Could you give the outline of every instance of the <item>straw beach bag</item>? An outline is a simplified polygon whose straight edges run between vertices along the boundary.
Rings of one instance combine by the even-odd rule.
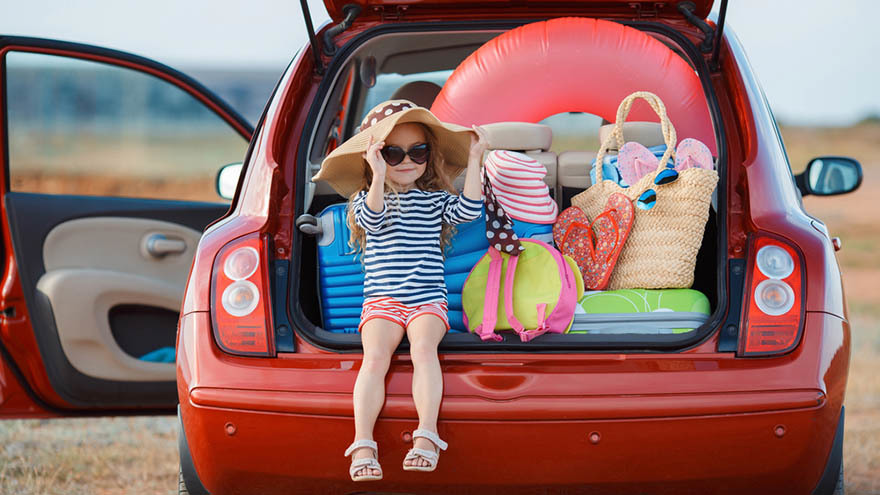
[[[666,113],[665,107],[659,97],[649,92],[636,92],[625,98],[619,106],[613,130],[600,146],[596,163],[601,164],[612,140],[616,140],[618,150],[624,145],[622,126],[635,100],[640,99],[647,101],[660,118],[662,131],[667,148],[655,171],[644,176],[628,188],[623,188],[613,181],[603,179],[601,166],[596,166],[596,183],[572,198],[572,204],[582,209],[589,218],[596,218],[604,210],[609,197],[615,193],[623,193],[636,204],[634,223],[610,278],[607,289],[652,288],[689,288],[693,284],[695,264],[709,212],[711,197],[718,180],[717,171],[700,168],[687,168],[679,172],[671,168],[676,141],[675,130]]]

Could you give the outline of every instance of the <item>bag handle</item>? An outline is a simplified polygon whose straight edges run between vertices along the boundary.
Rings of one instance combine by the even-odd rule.
[[[608,147],[612,144],[612,140],[616,140],[618,149],[623,146],[624,142],[622,127],[636,99],[644,99],[660,118],[661,128],[666,146],[666,150],[659,161],[657,171],[663,170],[667,161],[671,160],[677,140],[676,132],[667,114],[665,106],[660,98],[655,93],[640,91],[631,94],[624,99],[619,106],[612,131],[600,146],[596,159],[596,183],[600,183],[603,179],[602,166]]]
[[[490,259],[484,302],[483,319],[480,325],[475,328],[474,332],[478,334],[483,341],[492,340],[498,342],[504,339],[494,331],[497,323],[497,308],[500,290],[501,273],[503,264],[503,258],[498,250],[490,246],[488,252]]]

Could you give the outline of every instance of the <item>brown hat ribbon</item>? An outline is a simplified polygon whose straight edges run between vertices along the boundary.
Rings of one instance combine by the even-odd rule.
[[[494,195],[492,187],[487,174],[485,166],[483,169],[483,182],[482,187],[485,200],[486,226],[486,235],[489,242],[490,246],[500,252],[516,256],[525,249],[521,244],[517,236],[513,230],[513,225],[512,221]]]
[[[416,105],[405,101],[393,101],[372,112],[365,117],[360,127],[360,131],[363,131],[385,118],[395,113],[412,108],[416,108]]]

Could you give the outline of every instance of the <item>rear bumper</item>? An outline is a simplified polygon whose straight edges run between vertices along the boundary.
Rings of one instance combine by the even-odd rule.
[[[641,394],[634,396],[524,397],[501,403],[473,397],[444,397],[441,409],[442,418],[449,420],[482,421],[504,421],[532,418],[549,421],[573,419],[627,419],[688,417],[723,414],[737,414],[812,408],[825,403],[825,394],[818,390],[786,390],[788,391],[681,394]],[[325,416],[352,416],[352,394],[332,393],[253,390],[199,387],[191,391],[190,400],[195,406],[247,411]],[[408,419],[414,416],[412,396],[387,394],[382,416],[389,419]],[[504,407],[503,403],[516,403],[516,407]]]
[[[222,354],[211,341],[207,314],[190,314],[182,318],[178,344],[178,388],[183,425],[197,476],[211,493],[344,493],[367,490],[424,493],[521,493],[526,492],[613,493],[811,493],[824,473],[838,423],[848,360],[848,332],[839,319],[818,314],[797,351],[775,360],[742,360],[722,355],[552,355],[537,355],[533,363],[519,363],[524,357],[488,357],[476,365],[461,356],[445,356],[445,390],[438,433],[450,444],[435,473],[404,473],[399,465],[411,443],[404,441],[418,424],[409,390],[411,365],[400,359],[388,379],[386,403],[375,430],[384,471],[384,481],[354,484],[348,478],[348,459],[341,455],[354,436],[350,394],[360,359],[358,355],[303,353],[271,359],[237,358]]]
[[[365,489],[428,493],[515,493],[544,489],[596,493],[644,492],[655,493],[811,493],[823,473],[837,424],[836,416],[827,405],[804,409],[666,418],[640,418],[612,420],[504,421],[443,420],[440,425],[440,434],[450,445],[434,473],[407,473],[399,466],[410,444],[403,440],[416,426],[414,419],[379,419],[375,429],[385,480],[365,486],[348,481],[348,461],[341,453],[353,438],[353,419],[347,416],[312,415],[199,406],[190,402],[182,406],[184,425],[200,480],[211,493],[342,493]]]

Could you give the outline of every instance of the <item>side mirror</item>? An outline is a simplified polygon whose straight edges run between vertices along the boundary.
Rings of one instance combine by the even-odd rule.
[[[224,165],[218,172],[216,180],[216,189],[219,196],[224,199],[230,200],[234,197],[240,175],[243,167],[243,163],[239,162]]]
[[[819,196],[827,196],[843,194],[851,192],[858,188],[862,181],[863,175],[860,163],[856,160],[848,157],[828,156],[813,158],[808,164],[805,171],[795,177],[795,181],[803,196],[811,194]]]

